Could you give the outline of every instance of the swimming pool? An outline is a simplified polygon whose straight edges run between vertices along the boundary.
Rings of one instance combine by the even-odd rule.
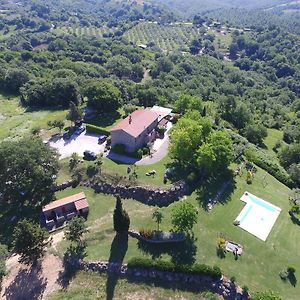
[[[251,201],[255,204],[259,205],[266,209],[267,209],[272,212],[275,212],[276,210],[277,209],[265,201],[255,196],[256,195],[249,194],[248,196]]]
[[[245,192],[241,198],[246,204],[236,219],[238,222],[238,226],[264,241],[266,240],[280,213],[281,209],[278,207],[250,193]]]

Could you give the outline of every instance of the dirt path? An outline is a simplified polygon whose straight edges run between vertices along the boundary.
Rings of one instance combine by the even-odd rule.
[[[32,300],[39,299],[44,299],[54,291],[59,289],[60,287],[58,280],[64,270],[62,262],[60,258],[52,254],[48,251],[40,265],[33,266],[29,266],[19,263],[18,260],[19,256],[15,255],[6,260],[6,265],[8,274],[4,278],[0,295],[0,299],[13,300],[28,299]],[[64,238],[64,232],[58,232],[52,236],[52,246],[56,251],[56,246]]]

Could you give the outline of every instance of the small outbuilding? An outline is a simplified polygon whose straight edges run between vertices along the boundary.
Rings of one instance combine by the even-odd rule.
[[[89,210],[89,205],[86,198],[85,194],[82,192],[77,194],[54,201],[43,207],[42,211],[45,221],[45,225],[48,229],[52,229],[54,227],[58,227],[62,226],[66,222],[73,218],[74,216],[81,215],[86,215]]]

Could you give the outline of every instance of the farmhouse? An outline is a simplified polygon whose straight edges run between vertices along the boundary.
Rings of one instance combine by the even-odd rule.
[[[67,221],[74,217],[74,216],[86,214],[89,209],[89,205],[86,198],[85,194],[82,192],[56,201],[55,201],[43,207],[42,212],[45,220],[45,224],[48,229],[54,227],[58,227],[62,225]]]
[[[127,117],[112,128],[110,132],[111,136],[111,144],[113,148],[116,145],[120,144],[124,145],[127,152],[133,152],[138,149],[143,147],[148,143],[154,140],[156,136],[155,128],[158,126],[159,116],[157,112],[150,109],[143,109],[141,110],[137,110],[132,113]]]

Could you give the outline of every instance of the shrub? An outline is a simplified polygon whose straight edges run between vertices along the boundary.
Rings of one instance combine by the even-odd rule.
[[[106,135],[109,135],[110,133],[110,132],[103,128],[95,125],[90,124],[86,124],[86,131],[92,133],[98,133]]]
[[[156,270],[171,272],[183,272],[189,274],[194,274],[210,276],[215,279],[221,278],[222,274],[221,269],[216,266],[212,267],[202,264],[195,264],[191,266],[185,265],[177,265],[171,262],[160,260],[153,260],[145,258],[132,258],[128,263],[128,267],[131,268],[158,269]]]
[[[267,153],[259,151],[258,149],[254,148],[248,148],[245,153],[248,160],[252,161],[254,163],[258,166],[266,171],[271,175],[273,176],[279,181],[287,186],[291,188],[295,185],[294,184],[289,175],[285,170],[285,169],[275,162],[273,158],[268,157]]]
[[[125,145],[121,144],[116,144],[112,149],[112,151],[118,154],[125,154],[126,152],[125,148],[126,149]]]
[[[111,145],[111,136],[108,136],[106,140],[106,144],[107,146]]]
[[[142,158],[143,156],[143,151],[144,150],[140,149],[136,151],[136,157],[138,158]]]
[[[231,282],[234,283],[236,282],[236,277],[234,276],[233,275],[230,279]]]
[[[41,127],[37,126],[35,128],[34,126],[31,130],[31,133],[34,135],[38,135],[40,133],[41,129]]]
[[[141,236],[142,236],[148,239],[151,239],[153,235],[153,231],[150,229],[141,229],[139,232]]]
[[[150,149],[147,147],[145,147],[142,149],[143,155],[149,155],[150,153]]]
[[[249,289],[248,286],[244,285],[242,288],[243,294],[248,294]]]

